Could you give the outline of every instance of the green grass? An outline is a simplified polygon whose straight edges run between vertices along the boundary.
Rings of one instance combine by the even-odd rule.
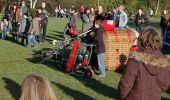
[[[94,99],[101,100],[115,100],[117,97],[117,86],[121,75],[113,71],[107,72],[107,74],[106,78],[100,78],[96,76],[92,78],[87,78],[71,76],[65,73],[57,68],[55,63],[50,61],[46,61],[42,63],[37,63],[42,60],[40,60],[36,58],[29,59],[36,54],[44,48],[55,47],[48,42],[54,39],[62,40],[62,33],[67,22],[67,20],[65,19],[60,19],[54,20],[54,18],[50,18],[48,28],[47,40],[49,40],[42,44],[40,44],[38,48],[27,48],[22,46],[15,42],[11,39],[6,41],[2,40],[0,40],[0,74],[0,100],[18,100],[20,95],[20,87],[23,80],[26,76],[32,74],[36,73],[41,74],[47,77],[51,83],[52,86],[58,99],[59,100],[90,100]],[[170,90],[169,93],[164,93],[162,96],[164,100],[169,100],[170,98]],[[159,28],[158,20],[154,21],[152,21],[152,25],[156,26],[158,30],[158,26]],[[78,23],[79,32],[80,31],[81,25],[80,20]],[[131,27],[135,27],[134,26],[131,21],[129,24]]]

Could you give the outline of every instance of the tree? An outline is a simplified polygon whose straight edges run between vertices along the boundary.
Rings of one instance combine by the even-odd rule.
[[[157,0],[157,4],[155,12],[155,14],[156,16],[159,8],[160,2],[160,1],[161,0]]]

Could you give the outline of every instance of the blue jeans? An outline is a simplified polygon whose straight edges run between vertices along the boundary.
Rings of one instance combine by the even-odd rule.
[[[37,45],[38,44],[35,38],[35,35],[30,34],[29,36],[28,34],[28,46]]]
[[[104,63],[104,53],[99,54],[97,55],[98,63],[100,74],[105,75],[106,75]]]
[[[6,39],[7,37],[7,32],[5,30],[3,33],[2,31],[1,38],[2,39]]]
[[[168,29],[166,28],[162,28],[161,30],[163,41],[166,41],[166,37]]]

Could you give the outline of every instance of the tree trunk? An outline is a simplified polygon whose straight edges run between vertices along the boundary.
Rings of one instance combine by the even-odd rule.
[[[157,4],[155,12],[155,16],[156,16],[159,8],[160,2],[160,0],[157,0]]]
[[[34,9],[37,2],[37,0],[34,0],[33,5],[33,7]]]

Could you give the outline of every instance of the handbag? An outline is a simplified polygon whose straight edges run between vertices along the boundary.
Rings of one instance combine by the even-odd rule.
[[[69,34],[74,35],[76,34],[76,29],[71,27],[69,30]]]

